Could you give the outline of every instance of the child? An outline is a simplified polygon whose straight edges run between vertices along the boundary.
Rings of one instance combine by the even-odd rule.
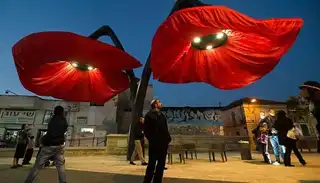
[[[270,164],[272,163],[269,152],[268,151],[269,139],[268,132],[269,132],[268,128],[267,123],[262,123],[264,124],[261,124],[259,131],[260,129],[260,137],[258,139],[261,145],[261,152],[263,156],[264,160],[264,162]]]
[[[26,151],[22,165],[23,163],[23,165],[27,165],[31,164],[30,161],[32,157],[34,150],[34,136],[31,136],[28,140],[27,150]]]

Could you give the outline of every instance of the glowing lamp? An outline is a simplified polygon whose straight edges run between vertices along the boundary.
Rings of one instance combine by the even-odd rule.
[[[197,37],[193,39],[193,42],[196,43],[200,43],[201,42],[201,38],[199,37]]]
[[[210,50],[214,48],[217,48],[223,45],[227,42],[227,34],[223,32],[218,32],[220,33],[205,35],[207,36],[198,37],[194,38],[191,44],[193,48],[197,49],[198,50]]]
[[[88,70],[90,71],[94,69],[92,66],[88,66]]]
[[[208,50],[210,50],[214,47],[211,45],[207,45],[206,48]]]
[[[78,64],[74,62],[70,64],[74,67],[78,67]]]

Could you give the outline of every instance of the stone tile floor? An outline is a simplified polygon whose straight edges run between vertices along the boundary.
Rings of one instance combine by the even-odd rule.
[[[258,153],[253,155],[255,160],[247,161],[241,161],[238,153],[227,153],[228,157],[228,162],[222,163],[217,156],[217,162],[209,162],[207,158],[207,154],[200,154],[198,160],[187,160],[185,164],[180,164],[177,159],[173,165],[168,165],[168,169],[165,173],[164,183],[208,183],[219,182],[221,183],[236,182],[320,182],[320,154],[304,153],[303,155],[308,163],[307,167],[300,166],[293,154],[292,157],[293,163],[297,166],[290,168],[282,166],[266,165],[261,162],[262,159]],[[137,165],[133,166],[127,163],[124,156],[87,156],[83,157],[66,157],[66,165],[68,180],[69,183],[133,183],[142,183],[145,167]],[[28,167],[12,170],[9,168],[12,161],[10,158],[0,158],[0,183],[22,183],[28,171]],[[38,183],[53,183],[58,182],[56,172],[54,168],[46,168],[40,172],[35,182]]]

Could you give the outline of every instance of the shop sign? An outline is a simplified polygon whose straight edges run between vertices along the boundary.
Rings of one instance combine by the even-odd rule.
[[[36,111],[32,110],[20,110],[22,111],[16,110],[1,110],[0,117],[0,123],[11,123],[28,124],[33,124],[36,115]]]

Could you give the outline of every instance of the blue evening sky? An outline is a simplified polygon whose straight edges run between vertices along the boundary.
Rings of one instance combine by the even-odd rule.
[[[0,59],[1,63],[0,82],[0,94],[9,89],[19,94],[33,95],[29,91],[25,90],[19,81],[12,58],[11,48],[18,40],[27,35],[34,32],[58,30],[63,31],[71,31],[83,35],[88,35],[103,25],[110,25],[119,37],[127,51],[144,64],[150,50],[150,43],[158,26],[166,17],[174,4],[174,0],[50,0],[0,0]],[[254,84],[241,89],[230,91],[219,90],[209,85],[200,83],[178,85],[168,84],[151,81],[154,85],[154,95],[160,98],[166,106],[216,106],[220,102],[224,105],[243,97],[252,96],[268,99],[279,100],[284,100],[289,96],[298,94],[298,85],[307,80],[313,80],[320,81],[320,62],[319,57],[320,27],[319,22],[320,12],[316,10],[320,5],[320,0],[202,0],[206,3],[227,6],[255,18],[290,17],[302,17],[305,22],[304,26],[293,47],[283,58],[275,70]],[[142,68],[135,71],[139,77],[141,73]]]

